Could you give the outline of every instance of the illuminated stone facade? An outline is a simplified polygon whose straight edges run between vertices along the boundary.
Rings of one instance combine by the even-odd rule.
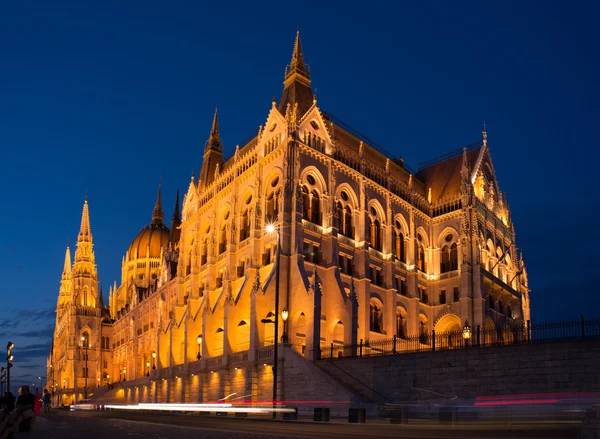
[[[53,376],[64,403],[83,395],[81,336],[89,336],[88,381],[102,385],[120,383],[112,391],[115,397],[136,401],[214,401],[231,394],[255,401],[271,400],[274,329],[277,233],[266,233],[266,224],[275,224],[280,236],[280,308],[290,314],[286,322],[280,319],[279,334],[284,334],[286,344],[309,361],[315,361],[323,350],[343,356],[342,346],[369,340],[416,337],[420,334],[460,330],[467,320],[473,328],[503,328],[507,323],[529,320],[529,292],[522,258],[517,254],[514,230],[506,198],[498,187],[484,128],[482,141],[414,171],[319,108],[310,86],[310,74],[297,36],[279,105],[274,100],[266,121],[253,139],[225,159],[216,112],[198,180],[193,175],[180,212],[178,199],[170,229],[164,226],[160,191],[150,225],[139,232],[123,259],[121,284],[110,287],[108,308],[99,299],[86,203],[73,271],[66,260],[58,304],[57,326],[48,375]],[[81,296],[87,287],[90,296],[87,302]]]

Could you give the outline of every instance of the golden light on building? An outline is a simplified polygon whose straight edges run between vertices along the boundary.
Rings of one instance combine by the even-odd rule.
[[[316,361],[319,354],[364,340],[378,341],[452,331],[471,337],[475,327],[500,329],[509,322],[530,320],[528,277],[521,254],[517,253],[514,226],[505,194],[500,190],[492,162],[486,129],[479,142],[412,170],[397,156],[386,152],[321,108],[311,89],[311,76],[297,35],[279,103],[274,101],[256,134],[226,159],[220,134],[219,115],[215,112],[203,154],[186,160],[203,160],[198,178],[193,174],[181,204],[178,192],[170,224],[166,225],[160,186],[147,224],[123,251],[120,281],[110,285],[105,305],[95,261],[88,200],[84,202],[74,259],[67,245],[57,304],[57,321],[49,364],[65,389],[57,403],[68,403],[83,391],[86,375],[127,380],[125,388],[140,388],[153,378],[164,381],[152,397],[157,402],[176,402],[192,394],[195,401],[218,400],[232,387],[252,389],[251,401],[265,398],[274,379],[260,380],[259,375],[273,373],[275,345],[286,356],[292,348],[305,362]],[[85,357],[72,342],[79,339],[88,347]],[[275,327],[281,315],[283,336],[277,341]],[[123,398],[135,397],[121,389],[108,392]],[[280,287],[280,305],[274,308],[276,287]],[[467,320],[474,325],[464,332]],[[229,374],[231,364],[239,373]]]

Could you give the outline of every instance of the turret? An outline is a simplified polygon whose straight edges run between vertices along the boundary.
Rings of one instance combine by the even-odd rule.
[[[302,47],[298,30],[296,37],[292,54],[291,63],[287,66],[284,81],[284,88],[279,106],[279,112],[285,116],[288,103],[293,108],[296,103],[298,106],[298,118],[302,117],[313,104],[313,94],[311,88],[310,70],[304,61]]]
[[[223,145],[219,133],[219,127],[218,108],[216,108],[210,134],[205,146],[203,160],[198,183],[201,191],[212,183],[218,169],[222,168],[223,162]]]

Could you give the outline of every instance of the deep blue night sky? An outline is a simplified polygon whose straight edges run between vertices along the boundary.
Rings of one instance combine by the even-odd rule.
[[[310,64],[320,106],[416,167],[419,163],[479,140],[484,119],[487,123],[489,144],[501,190],[507,192],[517,234],[517,243],[526,258],[531,289],[532,319],[545,320],[598,314],[600,303],[592,277],[600,261],[598,254],[599,236],[594,229],[600,197],[597,190],[599,70],[596,2],[411,2],[274,2],[16,2],[4,3],[0,17],[0,146],[2,151],[0,237],[0,346],[10,338],[15,342],[15,385],[36,381],[49,350],[65,246],[76,241],[83,201],[88,190],[96,259],[105,294],[114,280],[120,281],[120,260],[140,228],[150,222],[158,184],[162,176],[165,216],[171,218],[176,188],[187,189],[192,170],[198,173],[215,106],[219,105],[222,135],[227,153],[265,122],[273,96],[280,97],[285,66],[289,61],[296,29],[300,28],[306,61]]]

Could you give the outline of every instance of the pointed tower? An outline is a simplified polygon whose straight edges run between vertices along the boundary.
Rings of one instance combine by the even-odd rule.
[[[90,221],[87,195],[83,207],[73,266],[71,263],[70,247],[67,246],[57,306],[56,322],[50,368],[56,383],[60,383],[62,392],[59,397],[59,404],[66,404],[81,397],[86,391],[86,378],[84,374],[87,374],[87,386],[96,382],[101,375],[100,354],[101,328],[101,313],[104,306],[102,298],[98,292],[98,283]],[[85,361],[81,349],[85,344],[88,361]]]
[[[67,245],[65,256],[64,265],[59,293],[58,306],[59,308],[71,302],[71,293],[72,279],[70,247]]]
[[[162,204],[161,185],[159,185],[156,203],[153,211],[152,218],[153,223],[159,223],[163,222],[164,218],[164,216],[162,208]]]
[[[90,224],[89,209],[87,196],[83,208],[80,229],[79,231],[72,276],[74,285],[73,296],[75,302],[77,306],[97,307],[97,274],[93,249],[93,243]]]
[[[284,79],[284,88],[279,106],[279,110],[281,114],[285,115],[288,103],[292,106],[297,103],[298,105],[298,117],[302,117],[313,104],[313,94],[311,88],[310,70],[304,61],[302,48],[299,34],[299,30],[296,36],[291,61],[287,67]]]
[[[179,203],[179,190],[177,190],[176,196],[176,200],[173,215],[172,217],[171,232],[169,241],[172,249],[179,242],[180,232],[181,232],[179,228],[181,225],[181,216]]]
[[[219,134],[219,128],[218,107],[215,112],[209,138],[206,143],[204,150],[203,161],[201,168],[200,175],[198,183],[201,191],[202,190],[207,187],[214,180],[216,168],[222,168],[223,162],[223,144]]]

